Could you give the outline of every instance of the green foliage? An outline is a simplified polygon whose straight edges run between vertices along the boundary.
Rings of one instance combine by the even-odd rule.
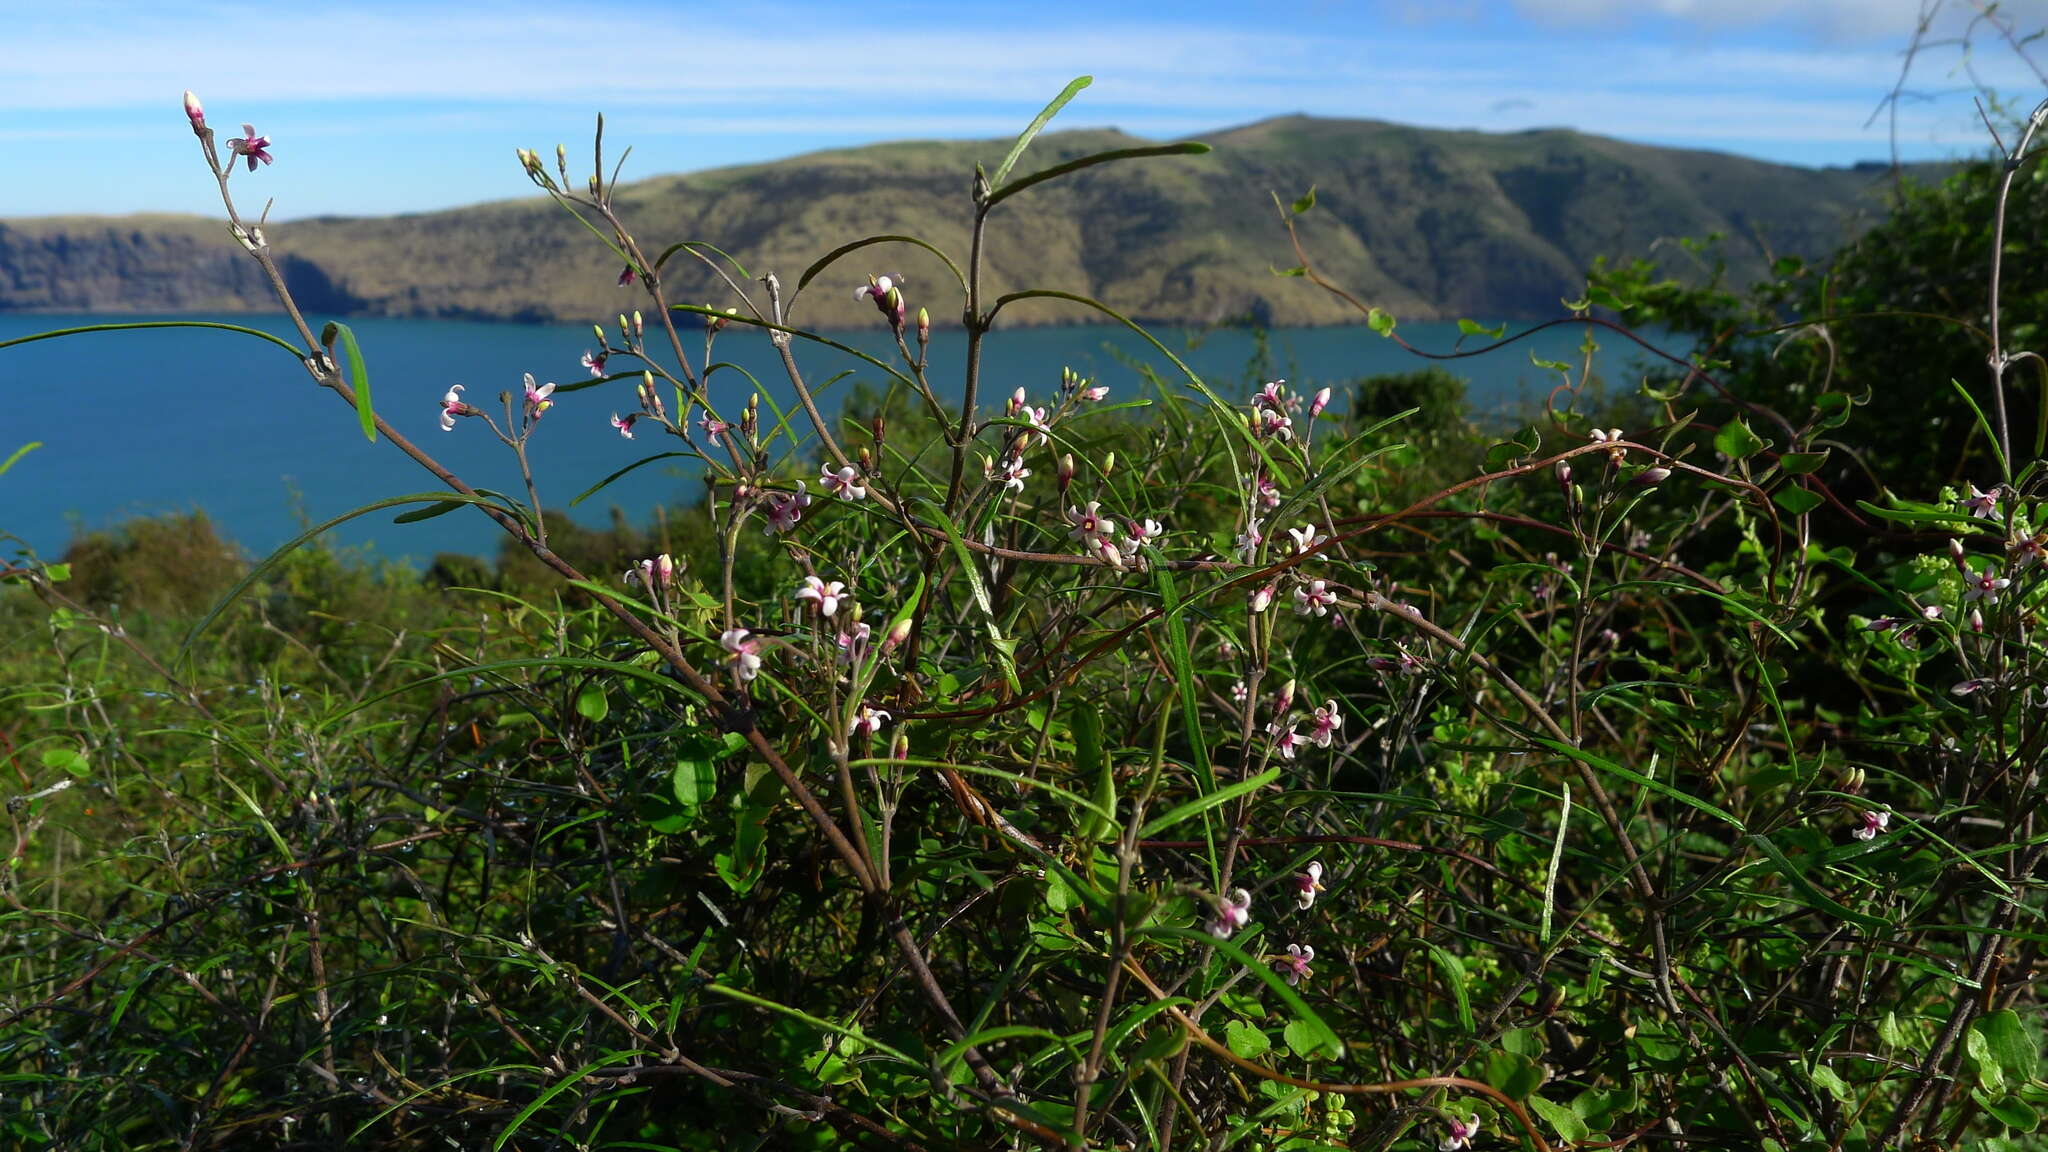
[[[2022,1148],[2048,1100],[2039,1057],[2040,782],[2048,661],[2035,618],[2048,589],[2041,477],[1989,494],[1920,485],[1887,502],[1831,500],[1842,459],[1870,459],[1850,393],[1828,386],[1798,419],[1691,407],[1690,385],[1604,404],[1595,370],[1606,336],[1589,337],[1530,422],[1504,439],[1477,426],[1444,372],[1351,381],[1319,415],[1302,388],[1174,375],[1171,353],[1107,397],[1068,373],[1054,391],[967,409],[937,403],[914,340],[830,422],[788,386],[705,443],[703,381],[664,338],[609,349],[660,374],[678,401],[638,417],[704,465],[705,496],[644,527],[582,528],[512,497],[490,497],[511,542],[497,563],[447,556],[421,574],[311,545],[252,568],[197,517],[136,524],[3,574],[0,714],[13,850],[0,889],[0,1124],[20,1147],[1049,1147],[1434,1148],[1458,1122],[1498,1147],[1622,1143],[1656,1132],[1710,1147],[1883,1149],[1920,1136]],[[615,250],[638,251],[599,183],[588,196],[554,192]],[[1615,280],[1604,298],[1708,309],[1735,304]],[[580,409],[566,393],[551,418],[501,436],[511,452]],[[1802,365],[1757,361],[1755,384],[1794,392]],[[1897,533],[1851,532],[1848,507]]]

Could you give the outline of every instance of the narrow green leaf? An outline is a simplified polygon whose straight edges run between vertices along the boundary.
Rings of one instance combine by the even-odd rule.
[[[1009,151],[990,178],[989,182],[992,189],[999,189],[1030,143],[1065,105],[1092,83],[1092,76],[1084,75],[1073,80],[1039,112],[1014,141]]]
[[[1205,154],[1211,150],[1207,144],[1196,142],[1178,142],[1173,144],[1113,150],[1079,158],[1030,175],[999,189],[987,199],[985,207],[991,208],[1001,201],[1034,185],[1096,165],[1129,159]]]
[[[405,524],[414,523],[437,517],[466,506],[466,501],[444,500],[422,509],[415,509],[393,517],[392,524]]]
[[[4,463],[0,463],[0,475],[4,475],[8,471],[21,459],[30,452],[43,446],[41,441],[32,441],[22,446],[9,456]]]
[[[1296,215],[1304,214],[1314,208],[1316,203],[1316,186],[1312,184],[1305,194],[1293,201],[1291,208],[1292,213]]]
[[[1143,825],[1139,834],[1141,839],[1149,839],[1195,816],[1212,809],[1240,796],[1255,792],[1278,778],[1282,770],[1275,766],[1257,775],[1197,797],[1178,805]]]
[[[361,428],[367,440],[373,443],[377,440],[367,366],[354,333],[346,324],[330,324],[339,338],[344,368],[347,372],[354,395]]]
[[[992,600],[973,556],[953,521],[937,505],[927,505],[926,512],[945,532],[955,553],[974,602],[981,612],[992,650],[996,655],[1006,681],[1013,692],[1022,693],[1022,687],[1015,669],[1012,643],[1005,638],[996,617]]]
[[[11,339],[0,342],[0,349],[47,339],[93,333],[171,328],[191,328],[221,330],[255,337],[282,348],[301,364],[306,363],[307,353],[295,345],[271,333],[250,327],[225,323],[201,321],[142,321],[99,324],[45,331]]]

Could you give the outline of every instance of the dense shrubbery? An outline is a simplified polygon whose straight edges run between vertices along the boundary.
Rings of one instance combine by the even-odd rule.
[[[496,567],[446,557],[426,579],[303,550],[249,572],[194,565],[187,596],[114,572],[222,555],[196,524],[82,543],[63,566],[13,569],[1,728],[20,787],[7,898],[0,1110],[15,1142],[69,1148],[245,1146],[1369,1148],[1643,1146],[1861,1150],[1917,1144],[2022,1148],[2048,1095],[2037,1076],[2041,722],[2039,477],[2032,463],[1990,487],[1853,512],[1890,530],[1848,540],[1828,449],[1875,442],[1889,416],[1827,380],[1768,422],[1684,370],[1593,420],[1581,403],[1601,326],[1537,423],[1496,444],[1462,419],[1454,379],[1433,373],[1364,383],[1331,403],[1278,383],[1228,397],[1162,363],[1140,395],[1106,394],[1048,364],[1044,390],[952,406],[925,380],[918,312],[885,278],[866,288],[902,353],[839,420],[809,404],[794,293],[889,248],[848,247],[787,285],[733,279],[735,319],[666,300],[664,261],[720,254],[682,246],[649,260],[611,209],[602,162],[586,196],[527,153],[528,173],[609,239],[646,293],[647,314],[609,334],[602,388],[640,402],[630,428],[705,459],[709,496],[653,534],[575,531],[526,500],[460,487],[420,511],[492,515],[519,545]],[[782,405],[721,414],[705,404],[714,340],[771,339],[788,352]],[[593,393],[528,388],[494,424],[514,452],[559,420],[605,418]],[[349,336],[305,332],[308,371],[352,402]],[[959,281],[974,358],[1001,307],[970,260]],[[1033,181],[978,175],[977,221]],[[489,435],[481,414],[450,393],[452,435]],[[1739,386],[1773,387],[1765,360]]]

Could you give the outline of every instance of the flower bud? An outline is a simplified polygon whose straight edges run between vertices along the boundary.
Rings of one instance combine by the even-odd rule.
[[[640,311],[636,310],[632,313],[632,325],[633,333],[636,339],[641,338],[644,334],[644,322]]]
[[[884,653],[892,652],[903,644],[908,638],[912,629],[912,622],[910,618],[906,617],[895,622],[885,636],[881,647]]]
[[[183,92],[183,104],[185,112],[195,133],[202,132],[206,127],[203,107],[198,97],[190,89]]]
[[[1672,473],[1671,468],[1660,466],[1653,466],[1638,474],[1635,482],[1647,486],[1655,486],[1669,478]]]
[[[616,316],[617,325],[622,342],[630,336],[630,329],[629,322],[625,314],[621,313]]]
[[[907,760],[910,755],[910,741],[907,733],[899,729],[891,743],[890,755],[892,759],[901,760]]]
[[[1297,685],[1295,679],[1289,678],[1276,695],[1275,702],[1275,711],[1279,713],[1285,713],[1292,705],[1296,692]]]
[[[1257,614],[1265,612],[1270,606],[1273,600],[1276,590],[1273,585],[1266,585],[1254,591],[1251,595],[1249,601],[1250,613]]]
[[[558,167],[566,168],[566,147],[562,144],[558,143],[556,153]]]
[[[1075,464],[1071,452],[1062,455],[1059,461],[1057,473],[1059,487],[1063,492],[1070,486],[1075,474]]]
[[[1106,455],[1101,469],[1102,473],[1105,478],[1113,472],[1116,461],[1116,453],[1112,451]]]
[[[1310,414],[1312,418],[1319,415],[1329,404],[1332,394],[1332,388],[1324,387],[1316,393],[1310,408]]]
[[[654,564],[655,575],[663,589],[668,587],[672,581],[675,569],[675,564],[670,554],[664,553],[655,558]]]
[[[920,345],[928,344],[931,332],[929,312],[926,308],[920,307],[917,318],[917,334]]]
[[[592,331],[601,348],[607,343],[607,335],[601,325],[593,324]]]
[[[886,421],[883,415],[877,414],[872,420],[871,425],[874,444],[879,447],[885,442],[886,434]]]
[[[1965,560],[1965,551],[1964,546],[1960,538],[1950,538],[1949,543],[1949,549],[1952,560],[1958,569],[1968,576],[1968,570]]]

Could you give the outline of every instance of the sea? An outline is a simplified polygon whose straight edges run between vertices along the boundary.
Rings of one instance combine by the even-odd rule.
[[[366,441],[354,410],[314,384],[290,354],[254,336],[212,329],[172,328],[93,332],[7,346],[8,341],[51,330],[154,319],[212,320],[292,336],[282,316],[155,317],[0,314],[0,462],[31,445],[0,478],[0,557],[58,559],[78,534],[115,528],[131,517],[199,510],[250,556],[264,556],[314,525],[383,499],[441,489],[435,478],[388,443]],[[524,489],[514,456],[477,420],[439,428],[440,398],[459,382],[466,400],[499,413],[498,394],[519,391],[524,373],[567,385],[592,379],[579,358],[596,343],[589,328],[438,320],[352,318],[378,413],[473,486],[515,493]],[[1432,364],[1365,326],[1267,329],[1158,328],[1149,333],[1226,399],[1242,400],[1263,380],[1283,378],[1302,391]],[[1187,387],[1179,369],[1152,344],[1124,327],[1033,327],[993,331],[984,344],[982,397],[995,407],[1020,386],[1035,405],[1048,400],[1068,368],[1111,388],[1109,403],[1147,396],[1147,371],[1173,387]],[[654,431],[623,440],[609,418],[636,408],[631,379],[560,393],[528,444],[544,506],[555,510],[627,464],[681,445]],[[1567,323],[1443,366],[1466,380],[1468,401],[1476,416],[1507,424],[1535,410],[1560,377],[1537,360],[1578,362],[1583,328]],[[472,509],[400,525],[395,507],[348,520],[325,533],[331,544],[422,565],[440,553],[494,554],[501,530]],[[767,404],[789,406],[792,392],[766,334],[734,324],[714,344],[713,402],[731,414],[756,390]],[[703,484],[688,460],[663,460],[641,468],[570,510],[579,522],[605,523],[615,508],[643,523],[661,506],[698,501]],[[889,377],[859,358],[823,344],[798,342],[798,364],[829,415],[861,381],[885,389]],[[948,402],[959,397],[965,341],[957,330],[933,332],[931,379]],[[1410,324],[1398,331],[1410,344],[1438,354],[1493,344],[1450,324]],[[1631,388],[1638,363],[1623,344],[1602,332],[1604,374]],[[880,329],[822,334],[879,359],[895,355],[888,333]],[[700,369],[701,333],[684,340]]]

